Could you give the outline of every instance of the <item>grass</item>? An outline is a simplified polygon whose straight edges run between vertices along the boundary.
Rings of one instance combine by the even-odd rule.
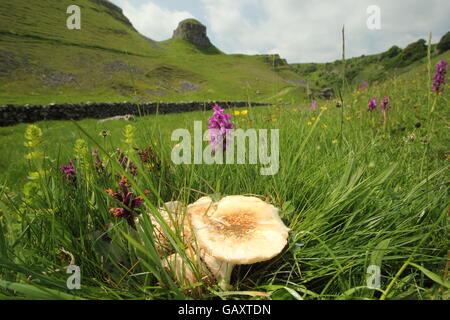
[[[49,1],[31,2],[17,0],[10,11],[0,3],[1,74],[0,103],[32,103],[160,99],[169,101],[190,100],[248,100],[283,101],[291,104],[254,108],[250,105],[232,119],[237,128],[280,129],[280,170],[274,177],[259,175],[260,165],[176,165],[170,160],[171,150],[178,142],[170,140],[173,129],[186,128],[192,132],[194,121],[201,120],[205,130],[211,111],[145,116],[132,123],[116,121],[100,124],[95,120],[37,122],[35,127],[23,124],[0,129],[0,299],[7,299],[430,299],[448,299],[448,163],[449,159],[448,112],[449,86],[443,95],[430,94],[432,68],[440,59],[449,60],[449,53],[420,60],[403,69],[401,73],[390,72],[386,82],[372,83],[367,89],[342,92],[343,107],[336,108],[337,101],[319,101],[319,109],[311,111],[304,86],[291,84],[303,79],[286,66],[275,66],[275,57],[260,56],[226,55],[211,49],[203,50],[179,40],[155,42],[140,36],[116,8],[104,5],[102,1],[79,1],[83,14],[81,32],[69,32],[65,27],[65,9],[71,1]],[[158,254],[153,221],[158,223],[169,241],[172,251],[178,253],[184,263],[201,275],[201,270],[183,242],[181,229],[170,229],[157,209],[166,201],[175,200],[191,203],[204,195],[216,197],[235,194],[254,195],[280,208],[280,217],[291,230],[287,245],[280,255],[269,261],[235,267],[229,291],[200,277],[197,283],[186,285],[178,283],[170,270],[163,268],[164,258]],[[117,190],[122,174],[127,177],[134,195],[144,198],[144,204],[138,209],[140,229],[134,230],[122,219],[114,217],[108,210],[120,206],[105,190]],[[82,272],[81,290],[67,290],[67,268],[73,257]],[[380,66],[376,61],[361,72],[358,58],[345,61],[345,76],[356,72],[375,74]],[[384,114],[380,111],[367,112],[367,101],[374,96],[379,100],[388,95],[392,107]],[[379,290],[367,288],[368,266],[380,266],[381,281]],[[117,162],[117,147],[137,166],[137,176]],[[62,178],[60,167],[72,160],[77,174],[76,182]],[[152,147],[155,158],[144,164],[133,147],[143,148]],[[193,91],[179,90],[185,80],[201,88]],[[103,170],[99,169],[94,149],[98,151]],[[336,79],[343,83],[338,72]]]
[[[306,96],[302,86],[292,84],[302,79],[294,71],[274,67],[261,56],[223,54],[213,46],[207,48],[197,47],[178,38],[157,42],[140,35],[127,21],[120,11],[107,7],[100,2],[88,0],[81,0],[77,2],[81,9],[81,30],[68,30],[66,26],[66,8],[73,3],[67,0],[56,2],[48,0],[37,2],[18,0],[11,4],[0,4],[0,39],[2,46],[0,53],[0,104],[39,104],[96,101],[118,102],[138,99],[142,101],[242,100],[265,101],[275,94],[273,89],[277,83],[278,92],[286,88],[295,88],[295,98],[301,100]],[[135,84],[130,86],[130,69],[134,72]]]
[[[174,165],[170,160],[171,149],[178,142],[170,141],[171,132],[177,128],[193,129],[193,120],[201,120],[206,129],[209,111],[141,117],[133,124],[135,134],[124,137],[125,122],[111,122],[100,125],[95,120],[38,122],[43,134],[35,151],[45,151],[45,159],[26,160],[24,156],[31,150],[23,145],[27,125],[0,128],[2,185],[0,193],[0,294],[3,298],[82,299],[245,299],[381,299],[448,299],[449,282],[444,271],[448,260],[448,115],[449,90],[436,97],[429,94],[430,82],[426,65],[422,64],[407,73],[363,90],[344,94],[345,109],[335,107],[336,101],[321,102],[317,111],[297,105],[247,108],[248,114],[232,117],[238,128],[280,129],[280,171],[274,176],[259,176],[259,165]],[[176,285],[170,272],[161,267],[162,259],[156,253],[151,218],[161,220],[157,209],[164,201],[179,200],[189,204],[205,194],[218,195],[244,194],[256,195],[280,208],[283,221],[291,230],[288,244],[281,254],[270,261],[236,268],[232,278],[233,290],[224,292],[214,284],[198,282],[195,288]],[[143,229],[135,232],[122,220],[113,217],[107,210],[117,205],[104,189],[116,189],[121,174],[127,175],[135,193],[145,198],[141,213]],[[60,252],[61,247],[72,253],[82,270],[82,289],[70,291],[66,288],[68,257]],[[161,162],[160,169],[142,164],[130,146],[144,147],[151,144]],[[139,168],[136,178],[125,171],[115,162],[113,153],[116,148],[124,149]],[[374,96],[391,98],[391,108],[384,124],[381,111],[367,112],[367,100]],[[78,175],[76,187],[64,181],[58,168],[73,158]],[[367,289],[367,268],[374,264],[381,267],[381,289]],[[161,222],[176,252],[188,263],[179,232],[172,232]],[[107,162],[106,173],[100,174],[95,171],[91,149],[98,149],[101,157]],[[37,179],[29,180],[30,172],[41,170],[47,172]],[[108,246],[99,237],[107,231],[113,242]],[[105,138],[98,136],[103,129],[111,133]],[[435,99],[435,112],[429,113]]]
[[[366,82],[371,83],[384,81],[407,72],[426,62],[427,60],[427,46],[425,40],[421,39],[409,45],[404,49],[394,46],[385,52],[371,55],[363,55],[359,57],[354,57],[346,60],[345,79],[354,88],[358,88],[362,83]],[[292,64],[293,69],[306,81],[309,83],[310,87],[316,90],[328,87],[335,88],[341,86],[344,67],[341,59],[336,61],[327,63],[296,63]],[[431,53],[434,58],[439,54],[434,43],[431,47]]]

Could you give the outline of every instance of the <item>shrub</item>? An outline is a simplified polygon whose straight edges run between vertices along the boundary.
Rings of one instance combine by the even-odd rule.
[[[404,49],[402,50],[400,54],[393,58],[386,61],[385,66],[389,68],[394,68],[405,67],[416,61],[421,59],[427,55],[427,47],[426,42],[423,38],[419,40],[410,44]]]
[[[402,51],[398,46],[395,45],[390,48],[390,49],[385,52],[381,54],[381,59],[379,60],[383,61],[384,60],[393,58],[399,55]]]
[[[439,53],[442,53],[450,49],[450,31],[449,31],[442,37],[440,41],[437,45],[437,50],[438,48]]]
[[[419,60],[427,55],[427,47],[425,39],[421,39],[416,42],[412,43],[405,48],[399,56],[402,62],[404,62],[404,65],[408,65],[413,62]]]

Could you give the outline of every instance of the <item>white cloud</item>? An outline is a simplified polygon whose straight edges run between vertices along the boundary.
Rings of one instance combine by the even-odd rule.
[[[346,57],[382,52],[395,44],[403,47],[420,38],[428,39],[428,32],[433,32],[434,43],[449,29],[448,16],[450,5],[449,0],[338,0],[213,0],[199,0],[192,3],[192,12],[205,15],[197,18],[208,27],[208,36],[217,47],[226,53],[278,53],[290,62],[322,62],[340,59],[342,55],[341,29],[344,23],[346,31]],[[170,38],[179,21],[194,16],[189,12],[164,9],[165,1],[159,0],[112,0],[123,9],[125,14],[131,21],[138,31],[155,40],[164,40]],[[381,30],[369,30],[366,25],[368,15],[366,10],[369,5],[378,5],[381,10]],[[177,3],[173,0],[171,8],[175,8]]]
[[[179,22],[185,19],[194,17],[190,12],[184,11],[174,11],[161,7],[150,1],[139,5],[134,5],[128,0],[113,0],[113,2],[120,7],[125,15],[131,22],[136,29],[142,34],[156,41],[166,40],[172,37],[173,30],[175,30]]]
[[[208,23],[219,47],[227,52],[246,52],[251,50],[263,53],[278,53],[292,62],[321,61],[330,61],[341,58],[342,52],[341,28],[344,23],[346,31],[346,57],[356,56],[384,51],[394,44],[404,46],[420,37],[425,38],[430,30],[438,34],[435,40],[450,29],[447,17],[450,7],[448,0],[433,0],[425,2],[420,0],[398,1],[380,0],[376,1],[370,0],[355,1],[351,0],[332,0],[310,1],[286,0],[202,0],[206,11]],[[366,8],[373,3],[381,8],[381,30],[369,30],[366,26],[367,15]],[[247,6],[253,6],[255,10],[260,10],[265,17],[256,21],[248,18],[245,14]]]

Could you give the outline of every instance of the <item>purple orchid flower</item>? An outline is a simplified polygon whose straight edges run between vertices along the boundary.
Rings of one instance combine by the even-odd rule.
[[[77,175],[75,169],[73,165],[74,161],[74,159],[73,159],[69,161],[69,165],[67,167],[66,165],[60,166],[60,170],[62,171],[62,174],[66,181],[70,183],[75,184],[77,180]]]
[[[221,146],[224,152],[227,147],[228,143],[228,139],[234,127],[233,123],[231,121],[231,114],[224,113],[224,109],[220,108],[220,106],[216,104],[213,108],[214,112],[212,116],[208,121],[209,126],[208,126],[210,138],[210,143],[214,148],[215,151],[219,150]]]
[[[390,101],[389,97],[384,97],[381,102],[380,105],[382,111],[385,112],[390,108]]]
[[[132,186],[128,182],[124,175],[119,183],[120,190],[117,192],[113,192],[112,189],[107,189],[106,192],[120,203],[122,207],[113,208],[109,210],[110,213],[119,218],[125,218],[130,226],[135,229],[136,229],[134,218],[135,211],[139,209],[142,204],[144,203],[144,199],[140,196],[134,197],[132,192],[128,189]]]
[[[129,159],[122,150],[118,149],[116,149],[117,154],[118,152],[118,156],[117,160],[118,162],[124,170],[128,172],[132,175],[135,176],[138,174],[137,169],[138,171],[138,167],[134,164],[134,162],[130,160]]]
[[[377,106],[377,102],[375,97],[374,97],[370,99],[369,98],[368,106],[368,110],[371,111],[375,110]]]
[[[446,82],[447,82],[446,77],[447,68],[448,64],[447,62],[442,60],[436,65],[436,69],[433,80],[432,88],[433,92],[438,93],[442,93],[444,90]]]

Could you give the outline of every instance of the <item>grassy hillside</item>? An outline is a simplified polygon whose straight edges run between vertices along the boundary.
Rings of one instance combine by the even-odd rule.
[[[296,94],[289,96],[301,99],[305,95],[305,88],[299,84],[300,76],[288,68],[271,64],[264,56],[226,55],[213,48],[199,48],[182,40],[170,40],[157,42],[140,35],[116,6],[104,0],[49,0],[35,1],[18,0],[0,3],[0,104],[19,103],[81,102],[86,101],[120,101],[136,99],[140,101],[167,101],[219,99],[240,100],[265,100],[288,88]],[[67,6],[77,4],[81,9],[81,30],[68,30],[66,26]]]
[[[343,72],[345,68],[345,77],[349,85],[353,88],[357,88],[364,82],[372,83],[377,81],[379,82],[405,73],[426,62],[427,50],[427,45],[425,40],[421,39],[413,43],[402,49],[395,45],[385,52],[379,54],[369,55],[364,55],[346,60],[345,67],[342,60],[338,60],[328,63],[313,63],[291,64],[294,70],[306,81],[312,89],[319,89],[327,87],[337,87],[342,85]],[[431,45],[431,54],[434,58],[440,53],[435,44]]]

